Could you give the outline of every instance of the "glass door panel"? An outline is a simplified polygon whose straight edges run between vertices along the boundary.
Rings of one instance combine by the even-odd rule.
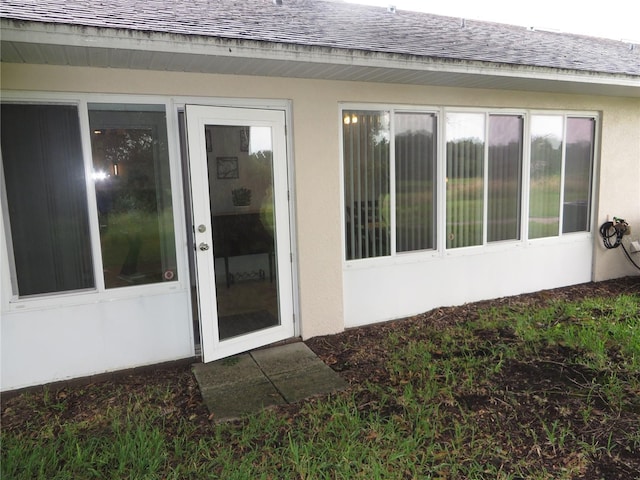
[[[277,248],[276,250],[273,187],[273,164],[272,129],[268,127],[206,125],[208,177],[215,265],[219,338],[223,340],[279,325],[278,291],[276,282]]]

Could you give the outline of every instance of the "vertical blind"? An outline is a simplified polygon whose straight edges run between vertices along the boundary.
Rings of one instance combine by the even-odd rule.
[[[483,244],[484,190],[484,159],[485,115],[481,113],[448,113],[446,119],[446,210],[447,214],[446,218],[447,248],[455,248]]]
[[[88,214],[86,185],[77,107],[73,106],[53,105],[24,105],[2,104],[1,143],[18,292],[20,296],[60,292],[94,287],[94,280]]]
[[[428,113],[398,113],[394,115],[395,136],[396,238],[396,251],[403,252],[435,248],[435,226],[436,194],[435,177],[437,157],[436,126],[436,115]]]
[[[343,145],[345,189],[346,247],[346,259],[359,259],[386,255],[390,255],[389,206],[390,183],[389,168],[389,111],[367,111],[345,110],[343,114]]]
[[[522,116],[504,115],[490,115],[489,120],[488,151],[487,212],[487,242],[510,240],[520,239],[520,217],[523,138],[523,120]]]

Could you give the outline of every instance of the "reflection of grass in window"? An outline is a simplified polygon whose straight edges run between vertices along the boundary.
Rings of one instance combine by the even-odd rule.
[[[489,180],[488,189],[487,222],[487,242],[509,240],[514,240],[519,238],[520,197],[520,180],[515,178],[510,180],[500,179]]]
[[[557,174],[531,180],[530,191],[530,217],[539,217],[546,218],[557,217],[559,212],[560,194],[560,178]]]
[[[481,244],[483,232],[483,204],[484,186],[482,178],[449,178],[446,186],[447,238],[447,249]],[[409,240],[404,239],[414,238],[420,233],[426,236],[432,237],[432,218],[434,210],[431,182],[403,181],[396,185],[396,227],[398,231],[399,251]],[[530,188],[529,225],[529,238],[538,238],[559,235],[560,176],[556,174],[542,176],[532,179]],[[488,237],[491,237],[491,229],[495,228],[494,236],[496,240],[517,238],[519,224],[518,219],[519,215],[520,185],[518,180],[505,184],[502,180],[489,186]],[[588,182],[586,189],[584,179],[578,179],[565,185],[565,202],[588,201]]]
[[[163,266],[162,261],[162,245],[173,245],[173,229],[165,231],[162,240],[159,223],[171,227],[173,223],[171,209],[166,209],[160,214],[164,216],[161,223],[157,212],[143,212],[139,210],[110,214],[108,228],[101,235],[103,262],[106,275],[110,280],[106,280],[108,286],[121,286],[112,284],[121,272],[134,243],[139,242],[140,248],[135,265],[137,278],[135,283],[152,283],[162,281]]]
[[[530,217],[539,218],[557,218],[559,213],[560,195],[558,191],[539,191],[535,192],[532,188],[532,192],[530,204]]]
[[[412,182],[404,181],[397,185],[396,206],[397,251],[408,251],[434,248],[435,244],[434,233],[434,206],[432,182],[423,181]]]
[[[530,191],[529,222],[529,238],[538,238],[558,235],[559,229],[560,185],[560,175],[550,175],[531,180]]]
[[[449,178],[447,184],[447,248],[455,248],[482,244],[483,222],[484,183],[483,178]]]
[[[529,238],[541,238],[546,237],[557,236],[559,231],[559,222],[557,221],[550,223],[545,223],[530,221],[529,226]]]
[[[398,227],[414,228],[418,225],[426,224],[431,224],[431,220],[433,213],[433,194],[430,186],[425,186],[423,190],[416,187],[414,192],[404,193],[397,193],[396,198],[396,220]]]
[[[564,193],[564,202],[577,202],[579,201],[588,202],[589,196],[589,178],[580,177],[572,178],[565,178]]]

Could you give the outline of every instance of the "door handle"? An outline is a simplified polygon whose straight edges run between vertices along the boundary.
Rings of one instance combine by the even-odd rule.
[[[201,251],[205,251],[209,250],[210,246],[206,243],[202,242],[203,243],[200,243],[198,247]]]

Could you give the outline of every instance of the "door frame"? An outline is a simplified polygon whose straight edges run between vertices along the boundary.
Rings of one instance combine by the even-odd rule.
[[[191,204],[187,215],[188,229],[193,242],[189,242],[188,248],[194,271],[191,276],[195,277],[196,304],[192,314],[198,316],[197,320],[200,331],[200,353],[204,362],[215,360],[253,349],[263,345],[300,336],[299,293],[295,213],[295,192],[293,150],[293,142],[290,134],[291,102],[286,100],[253,100],[253,101],[226,99],[194,98],[190,97],[175,105],[184,115],[185,133],[183,159],[183,174],[185,178],[186,201]],[[217,318],[209,322],[203,321],[201,310],[201,301],[198,280],[198,263],[196,257],[198,240],[193,210],[194,194],[191,182],[188,115],[187,106],[191,111],[194,107],[213,110],[219,109],[239,113],[243,110],[254,111],[280,111],[284,117],[284,151],[286,175],[287,203],[286,215],[289,226],[287,255],[290,255],[291,261],[287,262],[290,280],[289,291],[284,293],[290,298],[290,312],[282,312],[292,317],[281,315],[281,323],[291,322],[290,334],[283,338],[271,338],[270,334],[261,335],[260,332],[226,340],[220,342],[213,327],[213,322],[217,322]],[[200,142],[198,155],[202,158],[202,150],[206,151],[205,142]],[[255,342],[246,340],[249,335],[259,339]],[[209,271],[208,276],[212,281],[215,271]],[[242,121],[239,117],[233,120]],[[215,121],[215,116],[210,118]]]

